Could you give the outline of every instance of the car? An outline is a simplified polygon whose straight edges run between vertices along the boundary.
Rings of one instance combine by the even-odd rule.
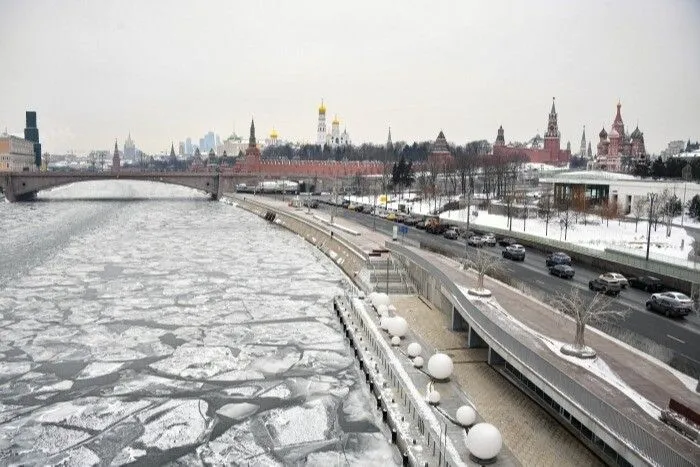
[[[351,204],[350,200],[346,199],[345,199],[340,203],[341,207],[345,208],[349,208],[349,207]]]
[[[684,294],[679,292],[663,292],[661,293],[654,293],[646,303],[646,308],[651,311],[661,313],[668,317],[682,317],[691,313],[693,305],[692,300]]]
[[[571,265],[571,258],[566,254],[562,252],[555,252],[548,255],[546,259],[546,266],[550,268],[557,265]]]
[[[508,246],[503,250],[502,254],[503,258],[518,261],[524,261],[525,257],[525,249],[522,245],[515,243],[517,244],[512,244]]]
[[[630,288],[631,287],[647,291],[648,292],[658,292],[663,289],[663,285],[660,279],[652,276],[640,276],[636,277],[630,277],[628,280]]]
[[[604,278],[602,274],[600,277],[591,280],[588,285],[590,290],[609,295],[616,296],[620,294],[621,289],[621,285],[617,280]]]
[[[564,264],[557,264],[549,268],[550,274],[560,277],[560,278],[571,279],[575,276],[575,271],[570,265]]]
[[[403,223],[408,226],[416,226],[422,219],[422,218],[414,216],[408,216],[404,221]]]
[[[462,227],[461,226],[458,230],[460,237],[467,239],[478,234],[475,232],[466,229]]]
[[[628,288],[629,284],[628,280],[622,274],[611,272],[600,274],[599,278],[608,281],[613,281],[618,283],[622,289]]]
[[[518,242],[514,239],[509,237],[504,237],[500,239],[499,238],[498,243],[499,245],[505,247],[512,245],[512,244],[516,244]]]
[[[397,220],[397,216],[395,213],[391,212],[387,214],[386,219],[387,220],[391,221],[395,221]]]
[[[424,220],[422,220],[417,223],[416,223],[415,227],[420,230],[425,230],[426,228],[426,221]]]
[[[468,241],[467,240],[468,245],[476,247],[481,247],[485,244],[484,243],[481,237],[477,235],[469,236]]]
[[[497,243],[495,235],[492,233],[487,233],[482,236],[482,240],[483,240],[485,245],[490,246],[496,246]]]
[[[455,240],[459,238],[459,234],[455,228],[450,228],[444,232],[443,236],[448,239]]]

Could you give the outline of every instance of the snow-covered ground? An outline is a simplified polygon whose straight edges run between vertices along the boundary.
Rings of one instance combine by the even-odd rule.
[[[646,254],[647,235],[648,225],[646,221],[640,220],[637,226],[632,222],[619,222],[615,220],[601,222],[600,217],[588,214],[585,223],[583,217],[579,215],[579,222],[574,224],[573,215],[568,229],[563,229],[557,219],[550,219],[548,228],[543,218],[512,219],[512,231],[524,233],[554,240],[564,241],[577,245],[602,251],[606,248],[612,248],[628,253],[642,256]],[[687,259],[693,248],[693,237],[680,224],[679,216],[671,228],[671,235],[666,237],[666,226],[658,225],[655,231],[652,225],[651,237],[650,258],[676,264],[686,264],[690,267],[700,267]],[[427,200],[411,201],[415,196],[414,192],[409,198],[389,196],[388,202],[382,203],[383,198],[349,196],[350,201],[393,211],[398,210],[400,203],[411,213],[426,215],[450,201],[458,200],[458,197],[442,197]],[[472,206],[472,213],[478,213],[470,217],[470,222],[474,227],[508,229],[508,220],[506,215],[489,214],[486,210],[477,210]],[[461,209],[441,213],[440,218],[463,222],[467,222],[467,209]],[[700,228],[700,223],[686,218],[684,222],[691,228],[696,227]]]
[[[52,202],[0,205],[0,370],[0,464],[79,465],[138,463],[157,466],[178,459],[185,464],[297,465],[308,458],[335,459],[345,466],[345,459],[366,460],[366,464],[396,465],[391,445],[378,430],[381,421],[331,308],[332,297],[342,292],[344,279],[335,265],[302,239],[230,205],[208,201],[206,196],[185,188],[125,181],[121,182],[88,182],[56,190],[42,196]],[[130,200],[90,201],[94,198],[125,196]],[[364,423],[349,423],[360,415]]]

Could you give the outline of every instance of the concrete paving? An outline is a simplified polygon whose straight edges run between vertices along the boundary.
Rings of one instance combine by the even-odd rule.
[[[450,355],[455,365],[454,376],[459,385],[484,419],[498,427],[503,437],[504,443],[522,464],[528,466],[586,466],[605,465],[560,424],[520,390],[504,378],[486,363],[486,349],[466,349],[466,333],[451,331],[449,319],[442,313],[417,296],[391,296],[392,303],[397,307],[397,313],[407,320],[411,329],[415,330],[427,344]]]
[[[479,363],[478,354],[460,350],[458,356],[465,358],[465,363],[459,363],[457,377],[465,392],[473,399],[480,414],[501,429],[507,446],[524,465],[592,465],[600,462],[583,445],[518,389],[501,377],[484,363]],[[643,396],[662,408],[667,406],[669,398],[673,397],[696,409],[700,409],[700,396],[684,384],[670,368],[599,332],[589,329],[585,339],[621,378]],[[505,309],[523,323],[538,332],[560,341],[572,341],[574,326],[571,320],[558,314],[547,305],[487,277],[486,285]],[[405,312],[406,318],[413,321],[425,341],[444,349],[458,349],[465,346],[464,334],[449,332],[446,316],[423,302],[423,306],[414,300]],[[563,361],[552,354],[545,358],[557,365],[567,367],[573,377],[587,381],[587,386],[636,420],[664,431],[671,430],[649,416],[627,397],[602,380],[591,378],[589,374],[572,364]],[[347,220],[336,217],[335,222],[361,234],[345,238],[366,252],[385,247],[387,236]],[[462,270],[456,261],[424,250],[417,250],[458,285],[465,287],[473,286],[476,280],[475,275]],[[282,209],[295,210],[278,201],[258,196],[258,200]]]

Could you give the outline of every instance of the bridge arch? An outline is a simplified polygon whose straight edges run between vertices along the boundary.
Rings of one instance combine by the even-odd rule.
[[[7,173],[0,176],[0,186],[6,198],[11,202],[29,200],[33,199],[39,191],[79,182],[105,180],[133,180],[157,182],[188,187],[207,193],[214,199],[220,198],[224,193],[234,191],[237,179],[242,178],[235,174],[207,172],[135,172],[121,171],[119,172],[19,172]]]

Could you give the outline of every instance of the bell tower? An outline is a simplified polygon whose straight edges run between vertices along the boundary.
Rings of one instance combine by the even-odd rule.
[[[326,143],[327,132],[326,129],[326,108],[322,99],[321,104],[318,109],[318,115],[317,138],[317,145],[320,145],[322,149]]]
[[[555,108],[555,98],[553,97],[552,105],[548,120],[547,129],[544,139],[544,148],[549,154],[549,158],[551,162],[559,161],[559,157],[561,149],[560,142],[560,133],[558,129],[558,115]]]

